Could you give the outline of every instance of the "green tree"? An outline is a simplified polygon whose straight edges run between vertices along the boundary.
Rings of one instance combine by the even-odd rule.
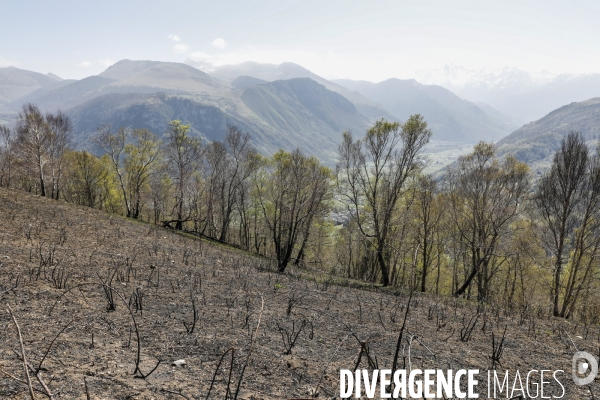
[[[422,116],[414,114],[403,124],[381,120],[368,130],[364,138],[355,141],[349,132],[345,132],[343,141],[339,148],[340,158],[337,177],[338,191],[359,229],[375,251],[383,286],[390,285],[389,261],[391,252],[389,244],[390,234],[395,223],[394,218],[396,206],[405,187],[406,180],[419,170],[418,154],[428,141],[432,134]]]
[[[265,173],[260,180],[255,181],[256,191],[267,229],[270,234],[272,242],[277,259],[279,272],[284,272],[290,261],[299,258],[305,246],[315,220],[326,213],[327,207],[326,201],[331,193],[331,170],[323,165],[314,157],[306,157],[298,150],[291,153],[280,150],[263,165]]]
[[[104,163],[94,155],[86,151],[73,151],[66,154],[67,172],[67,186],[64,195],[67,200],[80,205],[84,205],[93,208],[100,207],[102,201],[105,197],[104,192],[106,185],[106,181],[110,179],[110,172]]]
[[[130,135],[131,143],[125,145],[124,152],[125,153],[124,164],[126,175],[126,182],[129,199],[131,206],[131,213],[130,217],[137,219],[140,215],[141,207],[142,190],[144,186],[148,184],[149,178],[154,171],[156,165],[159,163],[161,154],[161,143],[157,136],[146,129],[134,129]]]
[[[539,218],[545,228],[540,231],[544,246],[554,258],[552,296],[554,316],[567,317],[571,315],[583,289],[587,286],[598,263],[597,259],[600,248],[600,147],[592,157],[582,136],[577,132],[572,132],[562,141],[560,150],[555,154],[551,168],[540,180],[534,199]]]
[[[168,129],[165,134],[165,155],[167,160],[168,168],[171,178],[175,185],[175,202],[172,215],[173,219],[169,221],[165,221],[165,225],[169,226],[175,222],[175,229],[179,230],[183,230],[183,224],[190,219],[189,212],[189,207],[186,211],[186,204],[191,186],[194,173],[198,170],[199,165],[204,153],[204,148],[199,140],[189,135],[190,125],[184,125],[179,120],[174,120],[169,123]]]
[[[529,186],[528,174],[529,170],[526,164],[518,162],[514,157],[508,156],[501,162],[495,158],[495,147],[492,143],[479,142],[471,154],[460,157],[457,164],[448,174],[449,193],[452,219],[457,231],[458,239],[467,250],[469,263],[467,277],[462,285],[453,294],[458,297],[467,290],[476,276],[477,278],[478,299],[482,301],[487,300],[491,279],[498,269],[492,268],[494,259],[501,240],[511,236],[510,224],[520,215]]]

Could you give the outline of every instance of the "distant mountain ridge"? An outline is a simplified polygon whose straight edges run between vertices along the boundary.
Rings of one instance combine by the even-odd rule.
[[[462,99],[443,87],[435,85],[423,85],[414,80],[402,80],[393,78],[379,83],[374,83],[365,81],[337,80],[335,82],[359,93],[381,104],[395,116],[403,121],[412,114],[418,113],[424,116],[434,133],[433,139],[447,141],[453,141],[467,143],[482,140],[490,141],[501,138],[517,128],[516,124],[506,118],[501,117],[497,111],[493,112],[486,111],[475,104]]]
[[[112,66],[98,76],[115,80],[109,85],[116,87],[144,87],[185,92],[199,93],[203,92],[212,93],[224,87],[207,74],[197,69],[185,64],[148,61],[143,61],[139,66],[137,61],[124,60]]]
[[[220,67],[206,73],[188,64],[153,61],[121,60],[98,75],[75,81],[61,81],[54,77],[35,73],[25,75],[28,89],[18,93],[18,98],[0,85],[0,92],[7,100],[0,105],[0,122],[13,121],[23,103],[32,102],[45,111],[63,110],[73,117],[77,136],[76,141],[80,147],[90,147],[89,138],[102,123],[115,126],[146,127],[161,135],[170,119],[177,118],[192,125],[194,134],[207,140],[221,139],[227,124],[235,124],[252,134],[255,146],[265,153],[272,153],[280,148],[291,150],[297,147],[330,163],[334,162],[343,131],[350,130],[360,137],[377,119],[402,120],[419,111],[428,121],[434,133],[433,139],[463,144],[490,137],[498,138],[512,129],[491,110],[486,111],[474,104],[463,100],[443,88],[425,86],[413,81],[390,80],[384,83],[365,85],[371,89],[360,90],[327,80],[296,64],[284,63],[279,65],[250,63]],[[7,70],[17,77],[25,73]]]
[[[549,163],[554,153],[559,149],[561,141],[570,131],[577,131],[581,133],[588,144],[595,145],[600,137],[600,96],[585,101],[568,104],[555,110],[538,120],[525,125],[498,142],[498,151],[499,155],[512,154],[520,160],[534,166]]]
[[[245,76],[269,82],[280,80],[287,80],[297,78],[309,78],[325,86],[328,90],[333,91],[343,96],[355,104],[359,112],[373,121],[382,118],[391,119],[395,118],[378,103],[371,100],[362,95],[334,82],[325,79],[297,64],[286,62],[279,64],[266,64],[254,62],[245,62],[240,64],[217,67],[208,73],[212,76],[224,82],[231,83],[240,76]],[[203,66],[190,60],[185,62],[191,65]]]
[[[267,155],[281,148],[289,150],[299,147],[308,154],[314,154],[330,164],[333,160],[344,129],[362,133],[372,122],[360,113],[352,102],[309,78],[282,80],[271,83],[247,76],[243,85],[235,87],[228,82],[221,81],[189,65],[178,63],[122,60],[98,75],[72,82],[44,92],[34,91],[4,105],[3,111],[14,116],[24,102],[32,102],[45,111],[55,111],[60,108],[73,118],[77,146],[93,148],[90,138],[101,124],[112,124],[115,129],[121,127],[148,128],[161,136],[170,120],[179,119],[192,126],[192,133],[209,141],[222,139],[228,124],[234,124],[251,134],[255,146]]]
[[[223,133],[229,125],[235,125],[253,135],[258,135],[254,128],[241,119],[228,115],[216,107],[204,105],[182,97],[163,93],[125,93],[121,94],[107,94],[96,97],[75,107],[70,110],[76,131],[76,137],[80,140],[86,141],[97,129],[101,125],[109,123],[115,128],[122,127],[146,128],[160,135],[166,130],[169,122],[175,119],[182,120],[191,125],[191,131],[193,135],[205,138],[210,141],[222,139]],[[261,150],[274,150],[269,147]]]
[[[253,86],[260,85],[268,83],[268,81],[257,78],[255,78],[251,76],[242,75],[231,81],[231,86],[236,89],[242,89]]]
[[[12,101],[27,95],[37,90],[55,86],[63,80],[54,74],[43,74],[13,67],[0,68],[0,105],[9,103]]]

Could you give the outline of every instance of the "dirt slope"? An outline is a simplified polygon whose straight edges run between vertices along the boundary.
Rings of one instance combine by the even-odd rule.
[[[86,399],[86,386],[91,399],[206,399],[218,361],[228,349],[235,349],[230,392],[235,393],[244,364],[245,368],[238,399],[332,398],[339,395],[339,369],[354,369],[363,342],[370,355],[361,356],[360,368],[369,368],[369,362],[390,369],[408,298],[407,292],[382,293],[373,288],[349,288],[346,283],[309,270],[294,270],[284,276],[270,271],[270,263],[265,259],[96,211],[43,199],[20,192],[0,189],[0,370],[0,398],[29,398],[26,385],[9,376],[25,381],[18,336],[6,306],[10,305],[21,328],[27,358],[35,371],[55,336],[69,323],[50,348],[40,371],[41,379],[58,398]],[[478,315],[473,305],[454,299],[414,295],[399,358],[399,367],[457,369],[479,368],[483,372],[491,366],[492,332],[498,337],[508,327],[499,369],[527,371],[531,369],[562,369],[567,399],[591,399],[588,387],[576,388],[570,379],[573,346],[567,332],[579,349],[598,354],[599,327],[546,319],[533,314],[508,315],[502,310],[488,309]],[[232,352],[227,353],[215,378],[210,398],[225,398]],[[144,379],[134,377],[137,346],[134,318],[140,334],[140,373],[147,374],[161,361],[157,369]],[[462,341],[468,321],[476,321],[469,341]],[[285,354],[288,338],[298,336],[290,354]],[[198,319],[191,333],[193,296]],[[171,366],[172,361],[184,359],[188,367]],[[33,388],[43,390],[32,372]],[[111,292],[116,310],[108,311]],[[597,382],[592,385],[597,397],[600,392]],[[247,354],[258,325],[251,354]],[[46,398],[38,391],[35,398]]]

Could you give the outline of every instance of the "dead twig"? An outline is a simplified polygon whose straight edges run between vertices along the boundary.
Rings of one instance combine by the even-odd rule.
[[[227,391],[227,396],[229,393],[229,388],[231,377],[231,370],[233,366],[235,348],[231,347],[222,355],[217,365],[211,381],[211,386],[210,384],[209,390],[206,397],[206,400],[208,400],[211,392],[213,388],[219,369],[226,355],[231,351],[230,379],[229,377],[229,379]]]
[[[398,340],[396,346],[393,363],[392,370],[392,375],[393,377],[396,370],[398,357],[402,341],[403,333],[406,327],[407,318],[410,310],[410,307],[413,295],[413,291],[411,290],[404,317],[403,323],[399,333]]]
[[[237,399],[244,373],[249,361],[256,339],[261,322],[262,317],[264,309],[264,299],[261,294],[261,309],[259,314],[256,328],[251,338],[251,342],[245,362],[241,372],[236,390],[233,400]]]
[[[179,392],[172,391],[162,388],[161,391],[172,394],[181,396],[182,397],[188,400],[190,400],[189,397],[188,397],[183,394]]]
[[[16,319],[10,306],[7,303],[8,310],[17,329],[21,349],[21,353],[23,365],[26,374],[28,387],[30,396],[32,400],[35,400],[35,397],[32,386],[28,368],[27,363],[24,346],[21,333],[20,327]]]
[[[350,335],[350,333],[349,332],[346,336],[340,343],[330,358],[321,375],[318,382],[313,391],[313,396],[316,397],[318,396],[318,390],[321,384],[327,370],[333,359],[335,355],[338,351],[343,343],[347,340]]]
[[[76,320],[72,319],[67,325],[61,329],[51,342],[47,349],[38,366],[36,370],[35,368],[35,373],[39,372],[42,368],[42,365],[54,343],[61,334]]]
[[[86,400],[90,400],[90,396],[86,378],[84,375],[84,384],[86,395]]]
[[[0,367],[0,373],[1,373],[14,380],[19,383],[23,384],[24,386],[28,386],[28,383],[3,370]],[[43,391],[35,387],[33,387],[33,390],[40,393],[45,394]]]
[[[36,378],[42,387],[44,389],[45,393],[50,400],[54,400],[54,397],[52,393],[44,381],[41,375],[41,371],[36,371],[30,362],[27,362],[27,365],[30,371],[35,374]]]

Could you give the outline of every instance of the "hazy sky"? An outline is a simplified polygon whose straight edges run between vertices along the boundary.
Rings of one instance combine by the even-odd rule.
[[[44,73],[51,72],[65,78],[81,78],[101,72],[109,65],[123,58],[182,62],[187,59],[202,60],[216,65],[236,63],[249,60],[275,63],[293,61],[327,78],[346,78],[379,81],[390,77],[407,78],[413,76],[415,70],[435,69],[447,64],[461,65],[471,69],[513,67],[529,71],[574,72],[600,72],[600,1],[453,0],[381,1],[313,0],[303,1],[268,0],[262,1],[109,0],[101,1],[63,0],[0,0],[0,67],[11,65]]]

